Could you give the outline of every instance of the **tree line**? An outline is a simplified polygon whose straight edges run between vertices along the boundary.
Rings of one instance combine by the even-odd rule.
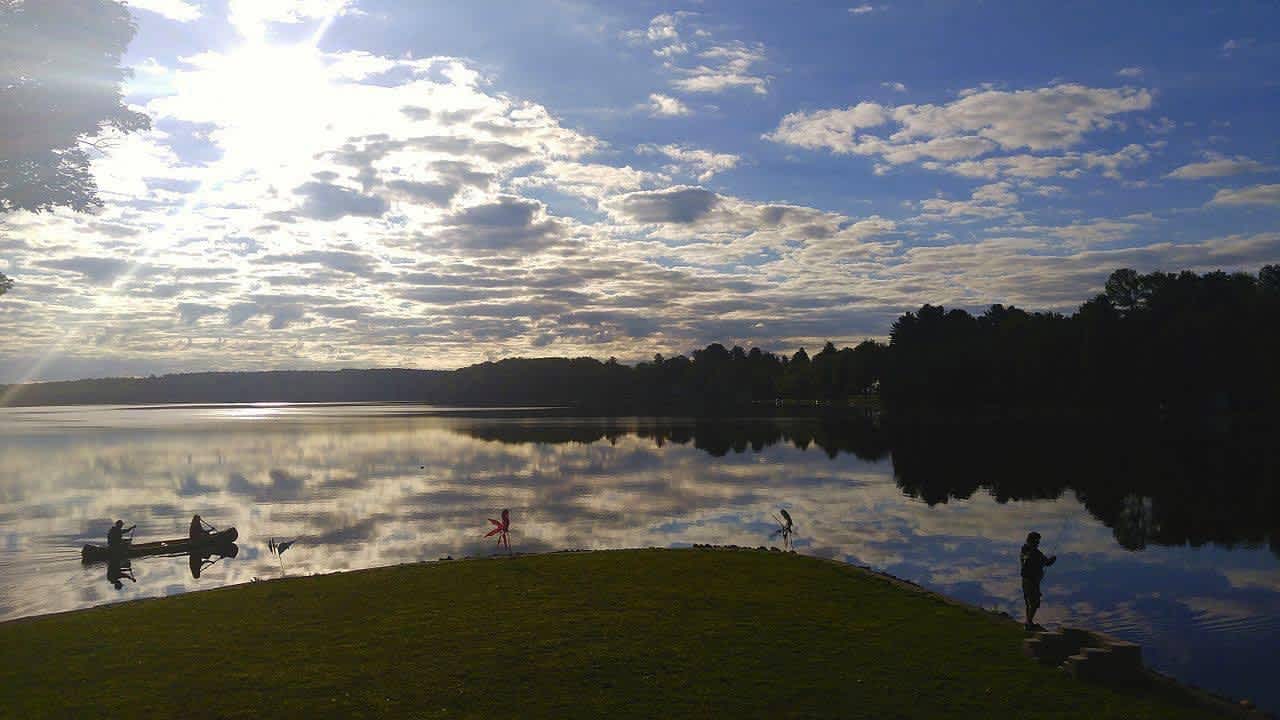
[[[925,305],[918,312],[905,314],[891,326],[889,362],[881,384],[885,403],[899,407],[1124,407],[1142,410],[1243,411],[1275,408],[1280,397],[1280,376],[1274,369],[1280,346],[1280,265],[1267,265],[1257,275],[1216,271],[1201,275],[1193,272],[1140,274],[1130,268],[1113,271],[1102,293],[1087,301],[1071,316],[993,305],[977,317],[962,310]]]
[[[507,360],[459,369],[450,390],[459,399],[577,402],[588,405],[669,406],[709,410],[788,402],[844,407],[859,396],[878,395],[890,413],[922,410],[1122,408],[1138,412],[1179,411],[1243,412],[1275,408],[1280,402],[1280,374],[1273,369],[1280,354],[1280,265],[1266,265],[1259,273],[1193,272],[1141,274],[1131,269],[1115,270],[1106,281],[1103,292],[1083,303],[1073,314],[1034,312],[995,303],[980,314],[928,304],[895,320],[887,344],[870,339],[842,349],[829,342],[812,357],[803,347],[790,356],[714,343],[687,356],[662,357],[628,367],[612,360]]]
[[[714,343],[691,353],[626,365],[612,358],[513,358],[447,371],[384,370],[284,371],[261,373],[206,373],[35,384],[7,393],[9,404],[399,400],[446,404],[565,405],[600,411],[738,412],[786,403],[846,407],[858,397],[878,396],[890,413],[922,410],[1122,408],[1137,411],[1245,412],[1275,408],[1280,400],[1280,375],[1273,368],[1280,351],[1280,265],[1267,265],[1258,273],[1138,273],[1127,268],[1113,272],[1103,291],[1070,315],[993,305],[979,315],[927,304],[893,322],[888,344],[869,339],[842,349],[829,342],[811,357],[804,347],[789,355]]]

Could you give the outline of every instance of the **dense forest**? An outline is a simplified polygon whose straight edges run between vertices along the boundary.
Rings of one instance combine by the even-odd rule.
[[[1139,273],[1126,269],[1113,272],[1101,293],[1068,315],[993,305],[979,315],[927,304],[893,322],[888,344],[870,340],[840,350],[830,341],[812,357],[803,347],[790,356],[713,344],[692,353],[630,365],[587,358],[505,359],[451,371],[387,370],[291,371],[248,373],[203,373],[32,384],[3,393],[8,404],[300,401],[414,401],[447,404],[516,405],[565,405],[599,410],[712,412],[773,405],[780,400],[841,408],[860,396],[880,396],[889,410],[1049,409],[1119,407],[1141,411],[1239,412],[1275,408],[1280,401],[1280,374],[1273,369],[1280,354],[1280,265],[1268,265],[1258,273]]]

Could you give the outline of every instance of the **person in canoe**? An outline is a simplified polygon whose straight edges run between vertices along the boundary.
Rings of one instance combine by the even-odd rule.
[[[125,543],[124,533],[130,533],[136,528],[136,524],[124,529],[122,520],[117,520],[108,532],[108,548],[114,550],[123,547]]]
[[[189,529],[189,539],[193,541],[200,541],[206,539],[210,532],[217,531],[213,526],[203,521],[199,514],[194,514]]]

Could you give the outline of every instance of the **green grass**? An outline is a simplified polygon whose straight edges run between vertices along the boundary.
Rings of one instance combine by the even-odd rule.
[[[1080,683],[1020,655],[1021,631],[1016,624],[899,587],[867,573],[821,560],[777,553],[700,550],[637,550],[536,556],[414,565],[255,584],[0,624],[0,715],[7,717],[357,718],[368,717],[582,718],[769,717],[1179,718],[1200,716],[1171,698]]]

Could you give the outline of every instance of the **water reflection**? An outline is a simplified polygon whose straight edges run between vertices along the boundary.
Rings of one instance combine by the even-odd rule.
[[[1059,561],[1045,582],[1041,623],[1080,622],[1142,642],[1153,664],[1208,686],[1280,707],[1259,675],[1273,664],[1268,652],[1280,639],[1280,554],[1277,550],[1277,451],[1260,434],[1165,428],[1157,432],[1110,428],[900,427],[804,420],[639,418],[469,417],[401,406],[270,407],[271,416],[227,407],[26,409],[0,412],[0,569],[10,581],[0,588],[0,619],[281,575],[286,563],[268,548],[271,538],[292,538],[287,571],[301,574],[495,552],[486,519],[510,508],[512,550],[769,543],[785,508],[801,533],[791,538],[799,551],[874,566],[986,607],[1021,613],[1017,550],[1028,530],[1039,530]],[[193,512],[239,528],[242,544],[231,562],[145,560],[108,568],[108,586],[99,569],[81,568],[74,555],[84,541],[100,541],[115,516],[138,521],[140,537],[185,536]]]
[[[127,558],[113,557],[108,560],[107,576],[107,581],[117,590],[123,589],[123,584],[122,579],[127,579],[136,583],[138,579],[132,574],[131,559]]]

